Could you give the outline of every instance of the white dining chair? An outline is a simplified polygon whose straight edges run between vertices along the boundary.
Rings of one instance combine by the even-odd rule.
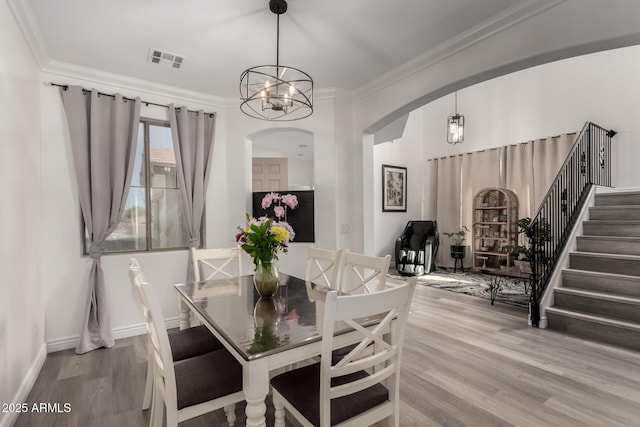
[[[370,293],[375,291],[384,289],[387,275],[389,268],[391,256],[389,255],[382,257],[373,256],[361,254],[345,250],[342,259],[340,269],[340,275],[338,281],[339,285],[338,290],[344,294]]]
[[[223,348],[176,362],[173,359],[169,336],[164,325],[164,320],[159,302],[151,285],[141,281],[142,276],[132,269],[131,276],[136,285],[141,291],[141,297],[148,308],[148,326],[152,351],[153,373],[153,403],[151,417],[151,427],[162,426],[164,408],[166,412],[166,427],[177,427],[178,423],[219,409],[224,408],[229,426],[235,423],[235,403],[245,400],[242,388],[242,367],[232,355]]]
[[[366,426],[387,419],[390,425],[399,426],[399,381],[402,349],[409,308],[416,284],[416,278],[412,277],[405,282],[377,292],[352,295],[338,295],[337,291],[327,292],[322,330],[322,350],[320,362],[280,374],[271,380],[275,413],[275,427],[285,427],[284,414],[285,409],[304,426]],[[335,337],[336,325],[347,323],[360,337],[358,344],[347,354],[339,360],[332,358]],[[368,328],[363,327],[356,319],[369,318],[381,315],[382,321]],[[361,353],[372,351],[366,356],[361,358]]]
[[[309,247],[304,276],[305,281],[324,287],[331,289],[338,289],[337,282],[338,273],[342,251],[341,249],[334,250],[322,249],[313,247]]]
[[[174,332],[168,335],[169,343],[173,361],[179,361],[224,348],[223,344],[204,326],[197,326]],[[153,352],[151,340],[150,321],[150,310],[143,295],[141,285],[145,280],[139,261],[135,258],[130,258],[129,273],[133,289],[146,325],[149,339],[148,344],[148,348],[147,369],[142,409],[146,410],[151,407],[153,380]]]
[[[194,274],[194,280],[199,281],[210,280],[216,278],[221,278],[238,277],[242,275],[242,259],[241,255],[242,251],[240,247],[231,247],[229,248],[211,248],[199,249],[191,248],[192,259]]]

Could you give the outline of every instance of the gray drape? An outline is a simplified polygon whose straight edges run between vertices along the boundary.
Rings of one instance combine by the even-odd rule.
[[[184,222],[189,236],[189,248],[200,246],[200,232],[210,171],[213,146],[213,138],[215,127],[215,115],[210,113],[188,111],[186,107],[176,108],[172,103],[169,107],[169,116],[176,161],[176,169]],[[187,280],[191,281],[195,278],[192,266],[191,254],[189,250],[187,273]]]
[[[79,87],[71,86],[61,92],[68,125],[82,214],[88,234],[88,251],[92,259],[86,307],[76,353],[81,354],[102,347],[111,348],[114,344],[110,321],[110,314],[106,293],[103,272],[100,265],[101,247],[104,241],[118,225],[129,191],[134,161],[140,111],[140,99],[128,100],[117,94],[113,96],[99,95],[96,90],[86,91]]]

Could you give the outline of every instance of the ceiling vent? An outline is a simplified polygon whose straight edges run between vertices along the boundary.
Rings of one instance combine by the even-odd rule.
[[[176,54],[151,48],[149,50],[148,62],[150,63],[157,64],[170,67],[176,69],[180,69],[182,66],[184,59],[185,58]]]

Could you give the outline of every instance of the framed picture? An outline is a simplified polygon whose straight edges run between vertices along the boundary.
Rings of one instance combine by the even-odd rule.
[[[407,208],[406,202],[407,192],[407,168],[387,165],[382,165],[382,212],[406,212]]]

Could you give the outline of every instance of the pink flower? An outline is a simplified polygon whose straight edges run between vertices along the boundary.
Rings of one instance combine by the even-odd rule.
[[[281,196],[277,193],[272,192],[267,194],[263,197],[261,204],[262,209],[266,209],[266,208],[270,207],[274,200],[279,200]]]
[[[235,234],[235,241],[238,242],[242,243],[246,242],[246,233],[243,231],[245,230],[242,230]]]
[[[297,196],[289,194],[288,194],[281,196],[281,201],[292,209],[296,209],[295,208],[298,204]]]
[[[284,216],[285,212],[285,208],[279,205],[274,207],[274,213],[277,218],[281,218]]]

